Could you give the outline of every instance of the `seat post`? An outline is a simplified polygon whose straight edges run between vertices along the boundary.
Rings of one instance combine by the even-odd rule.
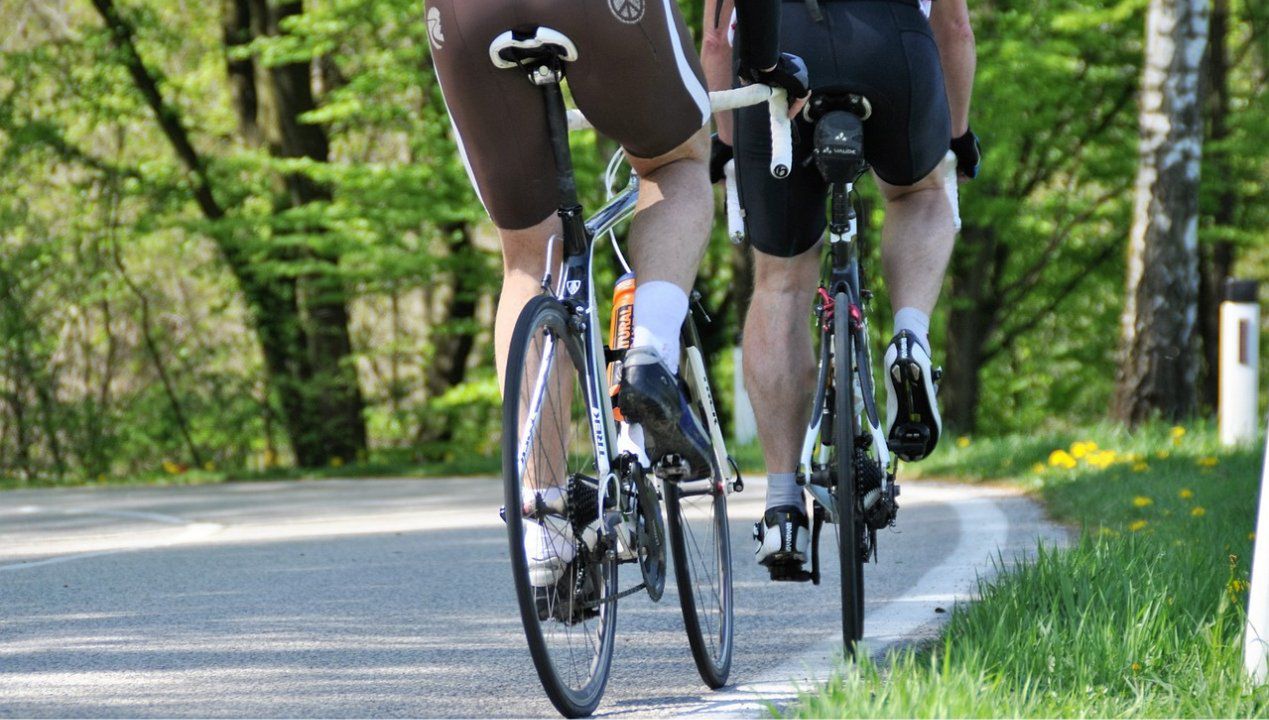
[[[531,80],[542,88],[550,137],[556,168],[556,181],[560,199],[558,214],[564,223],[565,254],[570,256],[586,253],[586,236],[582,212],[577,194],[576,182],[568,139],[568,130],[565,104],[560,86],[561,70],[544,63],[536,67],[530,74]]]

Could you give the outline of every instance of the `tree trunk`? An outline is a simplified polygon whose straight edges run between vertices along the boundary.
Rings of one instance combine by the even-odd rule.
[[[1173,421],[1192,415],[1196,406],[1199,361],[1197,324],[1199,285],[1197,233],[1198,211],[1198,183],[1203,131],[1199,99],[1199,67],[1207,39],[1208,15],[1206,0],[1151,0],[1148,13],[1140,118],[1141,142],[1133,221],[1129,243],[1126,307],[1122,323],[1121,357],[1114,408],[1116,417],[1132,426],[1158,415]]]
[[[1220,143],[1229,137],[1230,91],[1228,79],[1229,61],[1228,53],[1229,13],[1228,0],[1214,0],[1212,8],[1209,51],[1207,55],[1206,79],[1208,122],[1208,163],[1214,177],[1222,179],[1212,220],[1217,229],[1234,225],[1237,198],[1231,180],[1227,152]],[[1216,240],[1200,247],[1200,324],[1204,362],[1199,401],[1202,408],[1216,409],[1218,398],[1219,328],[1219,310],[1224,279],[1230,275],[1234,260],[1234,244],[1225,240]]]
[[[986,348],[998,318],[999,300],[993,289],[993,277],[998,273],[997,242],[988,229],[966,223],[959,244],[964,249],[953,256],[951,271],[946,349],[946,371],[940,386],[940,408],[943,420],[950,430],[960,433],[970,433],[975,431],[981,391],[980,374]]]
[[[245,295],[269,373],[270,384],[279,397],[285,426],[299,465],[322,466],[333,458],[352,459],[364,453],[367,444],[362,399],[352,355],[348,324],[347,291],[339,275],[337,255],[312,253],[328,267],[294,280],[262,269],[251,251],[230,231],[216,230],[214,239]],[[273,154],[328,162],[329,146],[323,128],[299,122],[300,115],[315,108],[307,62],[285,64],[268,70],[265,94],[259,92],[261,73],[232,58],[226,62],[244,139],[266,136]],[[215,196],[205,160],[196,150],[176,108],[164,100],[155,75],[145,64],[135,46],[133,25],[110,0],[92,0],[123,56],[125,65],[180,161],[193,176],[193,196],[207,220],[222,221],[227,213]],[[261,34],[280,34],[279,21],[303,11],[301,1],[286,1],[272,7],[266,0],[222,0],[222,28],[227,47],[240,47]],[[306,176],[295,174],[286,177],[287,200],[277,212],[305,203],[330,199],[329,190]],[[282,261],[298,259],[274,251],[267,260]],[[261,114],[264,121],[258,134],[254,131]]]

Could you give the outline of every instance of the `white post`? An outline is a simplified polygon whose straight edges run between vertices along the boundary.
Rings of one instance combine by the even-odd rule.
[[[1225,297],[1220,307],[1219,376],[1219,432],[1222,445],[1236,445],[1254,441],[1257,432],[1259,333],[1260,310],[1257,295],[1257,283],[1253,281],[1226,279],[1224,293]]]
[[[734,431],[734,439],[737,445],[749,443],[757,437],[756,418],[744,383],[743,362],[743,353],[740,346],[736,346],[733,350],[734,368],[734,398],[733,407],[734,413],[732,426]]]
[[[1249,675],[1258,683],[1264,683],[1269,677],[1269,599],[1269,435],[1267,433],[1265,463],[1263,469],[1253,554],[1244,643],[1244,665]]]

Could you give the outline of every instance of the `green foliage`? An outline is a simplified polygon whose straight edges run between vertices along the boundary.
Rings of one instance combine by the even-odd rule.
[[[430,59],[425,17],[418,0],[311,0],[272,31],[229,45],[222,31],[225,3],[170,4],[115,0],[163,104],[161,114],[185,132],[201,166],[193,169],[178,152],[128,66],[130,58],[90,3],[0,5],[0,335],[0,475],[25,481],[80,480],[163,471],[163,462],[265,473],[300,459],[296,441],[330,438],[331,397],[356,389],[369,446],[352,454],[429,463],[494,451],[498,433],[491,330],[500,278],[497,241],[462,167]],[[1083,423],[1102,414],[1111,383],[1136,142],[1135,94],[1140,70],[1143,0],[1008,2],[973,7],[980,57],[973,120],[987,148],[984,178],[962,188],[965,222],[952,285],[935,321],[935,346],[946,347],[948,310],[969,308],[985,333],[982,358],[966,372],[982,379],[976,415],[983,433]],[[1233,241],[1240,275],[1269,273],[1263,189],[1266,183],[1265,18],[1254,2],[1232,0],[1229,132],[1209,148],[1202,242]],[[697,282],[713,321],[701,327],[724,416],[731,405],[731,358],[747,294],[744,252],[728,244],[719,222]],[[604,199],[599,180],[614,144],[585,132],[572,138],[584,201],[591,208]],[[314,102],[286,129],[273,118],[279,101],[265,78],[298,65],[310,82]],[[254,129],[247,126],[229,63],[252,63],[258,103]],[[698,38],[703,0],[683,0],[679,7]],[[295,152],[292,141],[317,132],[328,151]],[[888,329],[888,304],[880,293],[875,326],[879,343]],[[972,267],[995,268],[991,282],[967,283]],[[603,251],[601,289],[618,273]],[[323,465],[336,454],[319,452],[308,462]],[[872,213],[873,238],[883,217]]]
[[[1269,689],[1252,687],[1241,670],[1241,642],[1254,513],[1260,455],[1250,449],[1214,455],[1215,434],[1200,427],[1178,437],[1162,426],[1134,437],[1098,428],[1083,434],[1085,440],[1125,455],[1136,452],[1149,459],[1147,471],[1135,460],[1103,466],[1087,452],[1074,468],[1048,467],[1031,478],[1057,518],[1083,527],[1081,539],[1070,550],[1040,549],[1033,563],[1011,567],[996,581],[980,585],[981,601],[957,608],[941,642],[924,651],[901,651],[878,666],[868,662],[840,672],[819,695],[805,697],[795,714],[802,717],[1259,717],[1269,712]],[[984,477],[1011,477],[1018,463],[1036,458],[1036,450],[1071,452],[1066,437],[975,442],[962,450]]]

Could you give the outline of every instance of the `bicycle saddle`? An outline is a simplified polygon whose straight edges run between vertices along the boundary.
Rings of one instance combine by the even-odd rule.
[[[503,69],[511,69],[548,61],[557,60],[565,62],[575,61],[579,55],[576,46],[564,33],[546,27],[534,26],[534,27],[509,30],[496,37],[491,44],[489,50],[491,60],[496,67]]]

